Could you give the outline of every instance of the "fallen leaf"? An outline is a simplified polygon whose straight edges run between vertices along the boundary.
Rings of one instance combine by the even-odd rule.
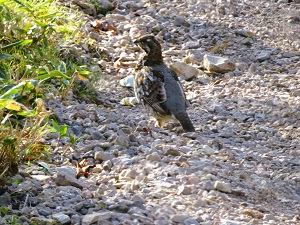
[[[79,162],[77,162],[75,163],[76,167],[76,177],[77,179],[81,177],[82,175],[87,178],[88,178],[89,174],[89,170],[90,168],[94,168],[96,166],[95,164],[89,165],[86,164],[90,161],[88,159],[84,159]]]
[[[222,78],[218,80],[213,83],[213,85],[217,85],[223,82],[227,81],[227,79],[226,78]]]
[[[77,73],[77,77],[79,80],[86,81],[88,80],[85,76],[78,74]]]
[[[16,102],[8,102],[5,107],[10,110],[20,111],[21,110],[21,106]]]
[[[95,31],[99,33],[101,31],[117,31],[117,29],[118,28],[114,27],[107,22],[105,21],[103,22],[92,22],[91,24]]]

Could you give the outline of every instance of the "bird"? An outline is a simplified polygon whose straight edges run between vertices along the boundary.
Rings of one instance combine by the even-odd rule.
[[[135,68],[134,85],[134,90],[136,98],[140,101],[148,113],[156,119],[156,126],[163,127],[166,122],[170,120],[178,120],[185,132],[194,132],[195,129],[186,111],[189,104],[187,100],[181,84],[175,71],[174,71],[165,64],[163,58],[161,45],[154,35],[148,34],[138,38],[133,42],[143,50],[143,53],[139,59]]]

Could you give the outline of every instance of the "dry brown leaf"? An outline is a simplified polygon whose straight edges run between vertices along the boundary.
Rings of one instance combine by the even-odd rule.
[[[77,74],[77,78],[80,80],[87,81],[88,79],[86,77],[79,74]]]
[[[228,78],[222,78],[218,80],[213,83],[213,85],[217,85],[222,83],[228,80],[226,79]]]
[[[76,167],[76,177],[77,179],[81,177],[82,175],[87,178],[88,178],[89,174],[89,170],[90,168],[94,168],[96,166],[95,164],[89,165],[86,164],[90,161],[87,159],[83,159],[80,161],[75,163]]]
[[[107,22],[105,21],[103,22],[99,21],[98,23],[94,22],[95,23],[91,23],[92,26],[96,32],[100,33],[102,31],[117,31],[117,29],[118,28],[114,27]]]

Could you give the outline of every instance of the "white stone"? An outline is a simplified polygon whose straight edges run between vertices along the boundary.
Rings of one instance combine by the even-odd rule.
[[[230,183],[226,183],[218,181],[216,181],[214,185],[214,188],[217,190],[227,193],[231,193],[232,191],[232,189]]]
[[[190,80],[197,76],[199,72],[198,71],[197,69],[192,66],[189,65],[183,62],[176,62],[170,65],[171,70],[172,69],[176,72],[178,76],[183,78],[185,80]]]
[[[230,59],[216,56],[209,55],[205,54],[203,60],[203,64],[206,69],[211,72],[224,73],[228,72],[236,70],[235,69],[235,65]]]

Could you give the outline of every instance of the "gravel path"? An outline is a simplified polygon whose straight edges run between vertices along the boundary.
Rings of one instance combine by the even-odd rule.
[[[99,19],[90,16],[82,29],[97,41],[101,57],[94,57],[88,45],[78,49],[86,59],[95,61],[94,71],[103,70],[103,74],[97,85],[97,104],[78,100],[76,92],[69,92],[66,101],[53,98],[46,101],[60,122],[68,125],[70,132],[81,138],[74,147],[68,149],[69,139],[62,139],[59,144],[57,134],[51,134],[44,138],[55,150],[51,162],[24,167],[20,174],[15,176],[12,185],[7,192],[0,196],[0,205],[10,205],[12,214],[20,217],[21,225],[35,221],[39,224],[183,224],[189,225],[196,224],[211,225],[300,224],[300,31],[300,1],[256,1],[252,0],[218,1],[166,1],[156,0],[132,1],[120,0],[116,10]],[[166,129],[154,127],[154,120],[139,106],[125,106],[119,103],[124,97],[134,97],[133,89],[120,86],[120,80],[134,73],[134,66],[141,52],[132,43],[133,39],[147,33],[153,33],[161,39],[165,61],[170,65],[182,61],[181,68],[184,72],[192,67],[198,72],[193,77],[180,76],[191,106],[188,111],[196,129],[196,133],[183,133],[178,124],[170,123]],[[229,58],[236,66],[235,71],[222,74],[206,71],[202,63],[205,54]],[[90,176],[76,179],[76,162],[81,162],[81,169],[90,168]],[[0,224],[6,224],[11,214],[0,218]]]

